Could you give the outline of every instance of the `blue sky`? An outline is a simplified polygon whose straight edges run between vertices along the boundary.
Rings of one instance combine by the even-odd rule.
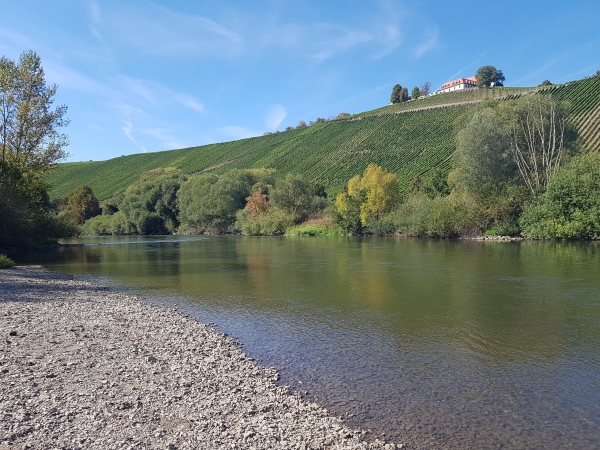
[[[582,78],[600,69],[600,1],[554,1],[454,2],[442,1],[282,1],[126,1],[98,0],[10,1],[0,0],[0,55],[16,59],[23,50],[34,50],[40,55],[49,83],[58,83],[57,103],[68,105],[71,124],[65,129],[71,140],[69,161],[100,160],[135,153],[148,152],[228,141],[260,134],[343,112],[355,113],[387,105],[394,83],[410,88],[430,80],[434,89],[454,78],[473,75],[479,66],[491,64],[504,71],[507,86],[537,85],[545,79],[558,83]]]

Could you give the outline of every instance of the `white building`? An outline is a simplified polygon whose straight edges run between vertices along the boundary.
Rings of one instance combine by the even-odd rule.
[[[436,93],[437,94],[454,91],[475,88],[477,87],[476,77],[475,76],[467,78],[460,78],[443,84],[440,88]]]

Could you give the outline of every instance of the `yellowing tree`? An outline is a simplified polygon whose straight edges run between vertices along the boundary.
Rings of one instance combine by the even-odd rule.
[[[365,170],[362,176],[358,175],[349,180],[347,187],[336,198],[336,206],[342,226],[351,231],[359,231],[359,227],[366,225],[369,220],[378,218],[391,211],[398,201],[399,196],[397,175],[388,172],[372,162]]]

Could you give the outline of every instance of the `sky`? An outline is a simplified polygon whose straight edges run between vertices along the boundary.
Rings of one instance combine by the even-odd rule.
[[[473,2],[380,0],[309,1],[297,0],[210,1],[80,0],[0,0],[0,55],[16,60],[23,51],[34,50],[41,58],[48,84],[59,85],[54,103],[68,105],[69,126],[63,130],[70,138],[68,161],[103,160],[136,153],[151,152],[235,140],[284,129],[299,122],[331,117],[341,112],[356,113],[387,105],[394,84],[412,88],[430,80],[433,90],[454,78],[473,76],[479,66],[494,65],[506,75],[505,86],[533,86],[547,79],[557,84],[589,76],[600,69],[600,4],[599,0]]]

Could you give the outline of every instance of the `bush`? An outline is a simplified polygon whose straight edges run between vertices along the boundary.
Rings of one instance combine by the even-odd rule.
[[[561,239],[600,239],[600,154],[595,153],[574,158],[570,164],[561,168],[555,176],[551,178],[544,193],[536,200],[526,204],[520,219],[523,235],[538,238]]]
[[[0,254],[0,269],[4,269],[12,267],[15,265],[15,262],[4,254]]]
[[[236,213],[246,205],[246,199],[250,194],[250,190],[257,180],[250,171],[236,170],[231,170],[219,176],[212,174],[203,174],[192,177],[181,186],[178,196],[181,223],[188,229],[197,229],[210,232],[223,233],[231,231],[236,220]]]
[[[85,235],[123,235],[136,234],[137,230],[136,226],[129,221],[123,212],[119,211],[112,215],[103,215],[97,216],[85,222],[81,229],[81,233]]]
[[[476,203],[471,198],[456,195],[431,199],[423,196],[412,196],[396,210],[382,220],[386,230],[395,229],[396,232],[410,235],[447,238],[465,235],[476,235],[480,233],[482,226],[482,215]]]
[[[244,234],[256,236],[265,236],[284,235],[289,227],[293,226],[295,222],[295,216],[281,209],[273,207],[263,214],[258,216],[252,217],[247,209],[240,210],[237,215],[237,221],[235,227],[243,232]]]

